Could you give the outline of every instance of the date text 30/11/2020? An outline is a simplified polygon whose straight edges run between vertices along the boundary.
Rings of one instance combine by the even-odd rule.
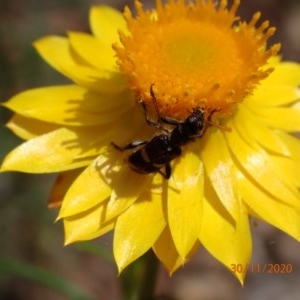
[[[231,264],[231,269],[233,273],[244,273],[248,272],[253,273],[258,273],[277,274],[289,274],[293,272],[293,265],[289,263],[286,264],[282,263],[277,264],[271,263],[250,263],[245,265],[241,264]]]

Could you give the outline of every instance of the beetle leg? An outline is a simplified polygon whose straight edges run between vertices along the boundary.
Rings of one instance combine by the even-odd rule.
[[[171,176],[171,167],[169,163],[168,163],[166,164],[165,165],[165,172],[163,172],[160,170],[157,172],[160,173],[167,181]]]
[[[167,117],[160,117],[160,120],[164,123],[170,125],[177,126],[183,123],[173,118]]]
[[[161,124],[150,119],[148,115],[146,106],[144,102],[141,102],[144,112],[145,120],[147,123],[149,125],[156,128],[161,129],[162,129],[162,128]]]
[[[113,142],[111,142],[111,145],[115,148],[120,151],[123,151],[135,148],[139,146],[144,145],[148,143],[148,141],[139,140],[135,140],[137,141],[134,141],[130,143],[129,143],[122,147],[118,145]]]
[[[171,177],[171,168],[170,163],[167,163],[165,166],[165,178],[168,179]]]

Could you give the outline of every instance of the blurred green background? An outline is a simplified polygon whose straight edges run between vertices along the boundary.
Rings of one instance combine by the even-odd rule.
[[[111,253],[110,245],[111,235],[93,242],[63,247],[63,229],[61,223],[54,224],[57,212],[47,209],[47,198],[55,175],[35,175],[15,173],[1,173],[0,178],[0,300],[92,299],[116,300],[123,299],[122,288]],[[126,2],[131,6],[133,1],[59,0],[44,1],[32,0],[0,0],[0,102],[5,101],[13,95],[23,90],[40,86],[62,84],[69,81],[49,67],[37,54],[31,45],[34,40],[49,34],[64,35],[66,31],[72,30],[89,32],[88,13],[91,5],[100,4],[109,4],[121,10]],[[262,223],[254,231],[254,259],[262,259],[264,263],[279,261],[283,263],[291,262],[295,265],[293,274],[279,277],[262,274],[249,274],[246,284],[246,288],[242,289],[232,275],[203,250],[183,269],[178,272],[170,279],[162,268],[159,273],[157,287],[157,294],[167,294],[176,299],[188,300],[217,299],[257,299],[257,295],[265,295],[259,299],[291,299],[300,293],[300,247],[296,242],[274,229]],[[261,9],[264,19],[269,19],[278,29],[273,41],[283,43],[282,54],[284,59],[300,61],[300,1],[294,0],[243,0],[239,12],[248,21],[254,12]],[[1,107],[0,112],[0,160],[21,141],[4,127],[12,113]],[[154,1],[146,1],[150,6]]]

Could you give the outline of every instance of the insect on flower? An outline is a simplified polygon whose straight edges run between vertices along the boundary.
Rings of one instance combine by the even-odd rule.
[[[172,118],[161,116],[158,109],[157,100],[154,93],[152,84],[150,88],[150,92],[157,117],[157,121],[151,120],[148,115],[146,106],[144,102],[141,102],[143,107],[146,123],[158,129],[162,132],[149,140],[137,140],[129,143],[122,147],[112,142],[113,146],[120,151],[122,151],[139,148],[128,156],[127,161],[131,169],[138,173],[147,174],[157,172],[161,174],[165,179],[169,179],[171,175],[171,169],[170,162],[181,155],[182,151],[181,147],[201,137],[205,134],[207,128],[211,122],[211,116],[217,110],[213,110],[205,121],[204,111],[198,107],[193,109],[192,113],[183,121],[180,121]],[[160,171],[163,167],[166,168],[164,172]]]

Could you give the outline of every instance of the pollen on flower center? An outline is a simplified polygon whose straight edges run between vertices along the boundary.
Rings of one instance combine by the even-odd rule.
[[[181,119],[185,118],[195,107],[199,107],[206,111],[218,110],[220,116],[228,115],[253,89],[258,82],[269,74],[271,70],[264,67],[269,57],[276,54],[281,46],[277,44],[266,50],[266,41],[276,31],[267,21],[262,23],[257,29],[255,26],[260,16],[259,12],[255,14],[249,23],[239,21],[235,14],[240,1],[235,0],[231,8],[228,8],[226,0],[216,4],[213,0],[191,2],[187,3],[183,0],[171,1],[164,5],[161,0],[157,0],[157,8],[153,11],[144,11],[140,2],[136,1],[137,16],[133,17],[129,9],[125,9],[124,15],[127,23],[129,34],[120,33],[121,46],[114,45],[117,55],[118,63],[122,71],[128,75],[130,88],[134,90],[139,101],[145,102],[147,106],[151,107],[153,101],[150,91],[152,85],[161,115]]]

